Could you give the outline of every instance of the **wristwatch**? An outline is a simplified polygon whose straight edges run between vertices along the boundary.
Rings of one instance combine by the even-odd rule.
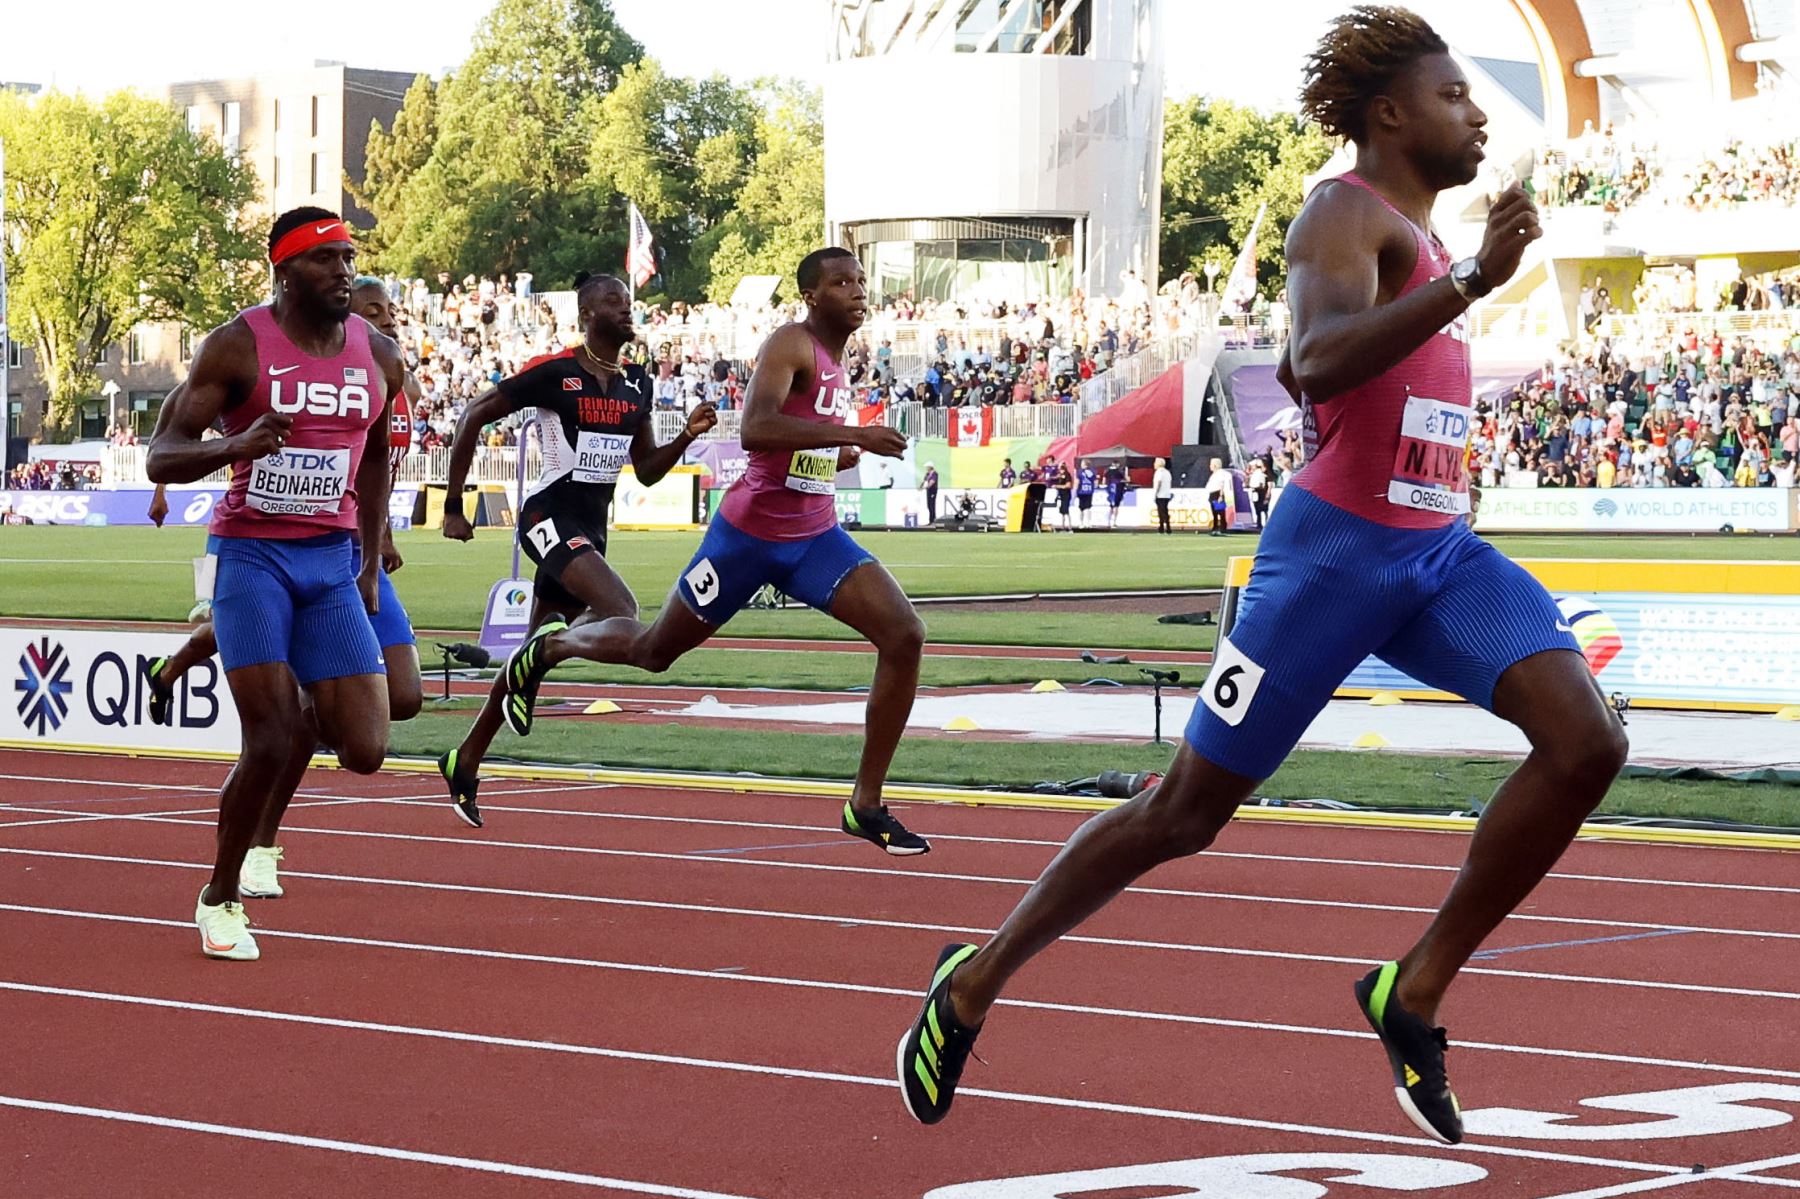
[[[1483,274],[1479,260],[1473,256],[1456,262],[1451,269],[1449,277],[1458,293],[1466,300],[1471,302],[1487,295],[1492,289]]]

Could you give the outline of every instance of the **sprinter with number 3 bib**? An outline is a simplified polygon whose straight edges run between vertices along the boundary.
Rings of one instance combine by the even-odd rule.
[[[847,250],[832,247],[809,254],[799,265],[796,281],[809,309],[807,319],[781,327],[763,344],[747,394],[740,436],[749,461],[747,472],[728,491],[697,552],[653,626],[629,616],[533,635],[513,656],[503,676],[512,694],[508,702],[530,703],[540,679],[556,663],[572,658],[627,664],[658,673],[708,639],[767,584],[845,623],[873,643],[879,656],[866,713],[866,734],[855,788],[841,815],[841,829],[898,857],[926,853],[928,842],[903,827],[880,800],[887,772],[914,702],[924,637],[924,626],[893,576],[837,525],[835,479],[864,450],[894,458],[906,452],[906,438],[893,428],[844,425],[854,393],[843,360],[845,343],[866,317],[866,279],[857,258]]]
[[[652,389],[649,373],[640,365],[620,362],[621,350],[633,338],[629,290],[620,278],[582,273],[576,277],[580,345],[538,358],[470,403],[459,420],[452,442],[443,536],[467,542],[475,535],[462,506],[462,490],[483,428],[514,412],[536,408],[543,453],[541,475],[524,500],[516,522],[519,545],[536,567],[532,621],[535,637],[612,616],[636,616],[637,603],[629,588],[605,560],[608,518],[618,479],[628,462],[642,486],[653,486],[678,464],[686,447],[716,424],[715,407],[702,403],[690,414],[685,430],[668,445],[657,447],[651,419]],[[466,739],[437,762],[458,815],[473,828],[483,825],[477,800],[479,766],[502,722],[522,736],[529,733],[534,692],[507,694],[502,671]]]

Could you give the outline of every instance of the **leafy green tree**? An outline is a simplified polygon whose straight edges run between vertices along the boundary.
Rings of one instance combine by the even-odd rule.
[[[433,91],[414,86],[395,125],[413,130],[402,147],[387,144],[375,194],[380,265],[407,275],[534,271],[543,287],[565,286],[577,270],[622,258],[625,235],[619,223],[606,220],[606,198],[586,182],[588,125],[582,115],[589,100],[615,88],[628,66],[642,58],[642,47],[618,24],[608,0],[499,0],[476,31],[470,56]],[[431,151],[419,161],[418,149],[429,130]]]
[[[824,233],[823,104],[818,90],[799,83],[766,83],[758,89],[763,102],[757,123],[755,156],[738,190],[736,207],[701,239],[700,249],[710,249],[710,277],[706,297],[714,302],[726,301],[745,274],[774,275],[783,278],[777,295],[786,301],[797,297],[792,271],[802,257],[822,244]]]
[[[361,183],[346,178],[347,186],[358,203],[376,217],[378,226],[360,239],[361,250],[379,260],[386,249],[381,234],[393,232],[391,223],[383,219],[396,212],[407,184],[429,160],[437,139],[436,86],[427,75],[415,77],[389,130],[383,128],[378,120],[371,120],[366,146],[365,173]]]
[[[210,136],[190,133],[181,114],[168,104],[123,91],[98,102],[52,91],[33,102],[0,91],[0,137],[7,147],[6,224],[0,244],[6,258],[13,337],[33,346],[50,391],[46,428],[58,434],[72,423],[78,405],[97,391],[96,363],[102,350],[141,322],[177,321],[193,328],[209,328],[256,300],[264,277],[264,246],[246,214],[258,198],[254,171]]]
[[[1258,283],[1267,288],[1285,275],[1284,235],[1303,202],[1304,179],[1328,161],[1334,147],[1320,131],[1291,114],[1266,115],[1228,101],[1191,98],[1167,104],[1164,134],[1162,275],[1168,279],[1190,270],[1200,272],[1209,260],[1228,272],[1264,201],[1268,206],[1258,243]]]

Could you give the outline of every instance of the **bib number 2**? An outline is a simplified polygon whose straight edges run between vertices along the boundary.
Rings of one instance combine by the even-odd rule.
[[[548,555],[561,540],[552,519],[547,518],[528,529],[526,536],[540,557]]]

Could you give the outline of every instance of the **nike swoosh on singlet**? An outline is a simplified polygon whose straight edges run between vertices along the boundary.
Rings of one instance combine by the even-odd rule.
[[[272,367],[268,368],[270,377],[278,377],[299,369],[299,365],[294,365],[279,369]]]
[[[829,382],[838,377],[837,373],[823,373],[821,376],[821,382]]]

